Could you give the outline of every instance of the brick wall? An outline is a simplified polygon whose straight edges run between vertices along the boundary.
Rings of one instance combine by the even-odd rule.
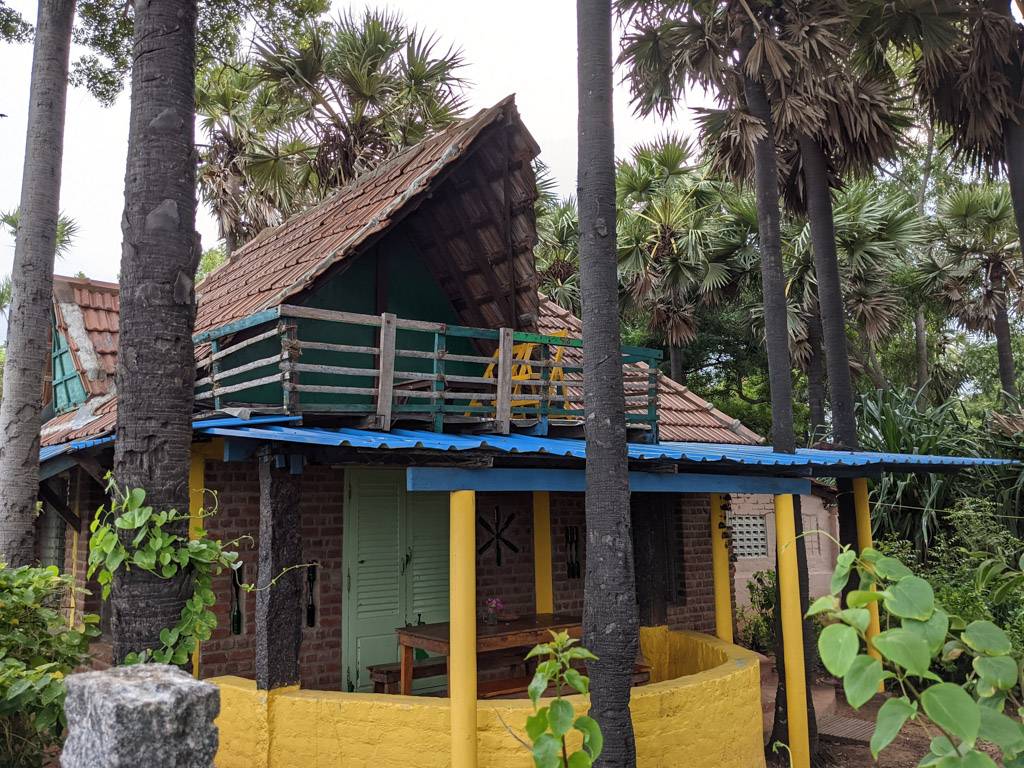
[[[316,627],[304,627],[300,661],[302,687],[329,690],[343,689],[341,662],[342,643],[344,471],[326,466],[307,466],[302,478],[302,506],[303,560],[319,562],[313,595],[317,614]],[[491,596],[500,597],[510,613],[532,613],[535,603],[533,560],[532,499],[530,493],[479,494],[477,498],[477,584],[478,606]],[[714,623],[710,544],[709,504],[707,496],[680,495],[676,550],[682,554],[683,599],[669,607],[669,624],[675,628],[713,631]],[[256,463],[227,463],[207,461],[205,486],[218,494],[218,513],[205,522],[210,535],[223,541],[239,540],[244,582],[257,582],[255,549],[258,545],[259,490]],[[563,613],[582,615],[586,541],[583,494],[553,493],[551,500],[554,610]],[[232,601],[231,574],[223,574],[215,579],[217,626],[212,638],[201,646],[201,675],[207,677],[231,674],[253,678],[255,658],[255,595],[241,592],[242,634],[232,635],[230,618]],[[83,482],[82,516],[87,518],[103,500],[102,490],[92,481]],[[493,544],[482,552],[478,552],[493,536],[483,523],[493,528],[496,511],[503,531],[502,564],[498,566]],[[569,544],[565,530],[573,526],[578,533],[579,577],[569,574]],[[87,531],[80,537],[75,571],[81,583],[84,578],[88,547]],[[99,590],[94,585],[94,594],[86,599],[86,610],[99,612]],[[65,570],[72,571],[70,535],[66,545]]]
[[[317,610],[316,627],[304,627],[300,658],[300,676],[303,687],[332,690],[341,688],[342,533],[344,484],[342,471],[325,466],[307,466],[301,482],[301,506],[304,561],[318,561],[313,596]],[[259,511],[259,486],[256,464],[207,462],[205,485],[218,494],[218,513],[205,521],[210,535],[223,541],[253,537],[239,542],[243,564],[242,580],[248,583],[257,583],[255,550],[258,545]],[[212,638],[202,645],[201,676],[208,677],[229,674],[251,677],[255,675],[255,594],[242,592],[240,596],[243,618],[241,635],[232,635],[230,618],[232,593],[230,574],[223,574],[214,581],[218,626]],[[308,595],[303,589],[303,606]]]
[[[673,628],[709,632],[714,632],[714,604],[710,533],[710,501],[707,495],[685,494],[679,496],[675,552],[681,554],[682,600],[670,605],[668,611],[669,624]],[[554,604],[556,612],[582,614],[585,571],[585,515],[583,494],[566,494],[552,494],[551,510],[553,555]],[[579,578],[570,578],[566,567],[568,552],[565,529],[569,526],[576,526],[580,533],[579,553],[581,569]]]
[[[532,512],[532,493],[479,493],[476,500],[477,504],[476,542],[477,548],[477,608],[482,610],[487,599],[491,597],[500,598],[508,612],[515,615],[529,614],[535,611],[535,595]],[[492,531],[497,517],[500,531],[501,565],[498,565]],[[480,550],[490,542],[485,552]]]

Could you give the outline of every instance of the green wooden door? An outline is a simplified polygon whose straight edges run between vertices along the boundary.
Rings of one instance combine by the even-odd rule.
[[[395,629],[410,624],[448,620],[448,503],[446,494],[410,494],[405,491],[405,473],[401,470],[347,470],[343,564],[347,586],[343,601],[343,659],[346,687],[351,690],[373,690],[366,666],[399,661]],[[427,681],[417,681],[416,689],[430,687]]]

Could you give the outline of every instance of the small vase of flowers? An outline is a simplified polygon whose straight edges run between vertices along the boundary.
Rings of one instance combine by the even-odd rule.
[[[502,600],[497,597],[491,597],[486,599],[485,604],[484,618],[486,623],[492,625],[497,624],[499,616],[504,610],[505,606]]]

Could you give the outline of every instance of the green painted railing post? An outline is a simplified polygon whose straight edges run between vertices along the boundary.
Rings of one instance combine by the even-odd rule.
[[[435,377],[432,383],[432,390],[434,394],[434,398],[430,404],[433,411],[433,427],[435,432],[443,432],[444,424],[444,407],[445,403],[444,394],[446,387],[446,383],[444,379],[445,370],[446,336],[444,332],[434,332],[434,347],[433,370]]]

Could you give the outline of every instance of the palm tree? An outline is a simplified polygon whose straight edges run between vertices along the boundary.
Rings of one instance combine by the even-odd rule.
[[[541,206],[537,218],[538,241],[534,252],[540,281],[539,289],[552,301],[575,314],[580,315],[579,252],[579,216],[575,198],[571,196],[562,200],[549,201]]]
[[[62,213],[58,215],[57,222],[55,244],[55,258],[59,259],[68,253],[79,232],[79,225],[76,219]],[[0,212],[0,225],[6,228],[11,236],[16,238],[19,225],[22,219],[20,208],[16,208],[10,211]]]
[[[634,767],[637,761],[630,708],[631,672],[640,646],[631,530],[624,391],[620,349],[616,247],[615,168],[612,96],[612,0],[577,0],[579,138],[578,183],[581,281],[584,346],[584,395],[587,428],[586,517],[588,555],[585,580],[584,635],[586,643],[599,659],[590,663],[591,689],[591,713],[606,735],[601,765]]]
[[[120,349],[116,379],[118,398],[114,472],[120,488],[145,488],[148,503],[158,510],[187,509],[194,374],[193,332],[195,315],[194,279],[200,256],[199,238],[195,231],[196,199],[194,137],[197,0],[139,4],[135,13],[130,122],[121,267]],[[155,646],[161,630],[176,624],[189,592],[189,576],[185,569],[169,580],[136,569],[118,571],[112,590],[113,658],[119,663],[127,654]],[[185,523],[174,532],[186,535]]]
[[[920,265],[920,283],[948,308],[954,318],[966,329],[994,334],[997,343],[999,376],[1004,398],[1008,405],[1017,400],[1016,370],[1011,341],[1010,310],[1020,305],[1024,271],[1010,191],[1005,184],[964,185],[940,200],[936,221],[937,245],[930,257]]]
[[[217,217],[228,253],[266,227],[320,200],[355,177],[376,167],[380,162],[460,118],[464,108],[461,52],[454,48],[439,51],[437,37],[407,26],[398,14],[368,9],[360,16],[345,14],[334,21],[304,23],[299,33],[271,34],[257,43],[253,60],[216,66],[202,73],[196,99],[207,144],[202,148],[199,178],[203,197]]]
[[[75,0],[40,0],[35,37],[22,189],[12,277],[12,292],[0,415],[0,476],[3,480],[0,496],[0,558],[13,566],[29,564],[34,556],[34,527],[39,465],[39,432],[41,425],[41,385],[48,355],[53,266],[56,249],[68,71]]]

